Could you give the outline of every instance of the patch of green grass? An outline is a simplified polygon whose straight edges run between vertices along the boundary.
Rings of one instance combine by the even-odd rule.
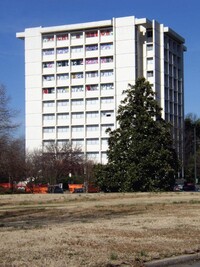
[[[187,204],[189,202],[185,201],[173,201],[172,204]]]
[[[139,262],[143,262],[145,258],[149,257],[148,256],[148,253],[146,251],[142,250],[138,252],[136,258],[135,256],[135,260]]]
[[[18,204],[21,206],[30,205],[31,204],[30,201],[23,201]]]
[[[95,208],[104,208],[104,205],[95,205]]]
[[[200,204],[200,200],[197,200],[193,199],[188,202],[191,204]]]
[[[113,261],[118,259],[118,256],[116,252],[111,252],[110,256],[110,260],[112,260]]]

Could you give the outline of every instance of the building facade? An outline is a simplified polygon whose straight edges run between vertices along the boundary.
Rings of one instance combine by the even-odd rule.
[[[108,127],[114,130],[117,126],[116,115],[118,106],[123,98],[122,91],[127,88],[128,84],[134,84],[138,77],[145,77],[153,86],[158,101],[162,109],[162,117],[173,124],[173,132],[174,142],[180,157],[183,151],[184,90],[183,55],[185,50],[183,38],[172,30],[154,20],[140,19],[130,17],[114,18],[110,20],[60,26],[28,28],[23,32],[17,33],[17,38],[25,40],[25,83],[26,91],[25,95],[26,107],[26,149],[31,150],[42,147],[55,142],[59,145],[69,141],[75,146],[79,146],[88,159],[103,163],[107,160],[106,155],[108,136],[105,131]]]

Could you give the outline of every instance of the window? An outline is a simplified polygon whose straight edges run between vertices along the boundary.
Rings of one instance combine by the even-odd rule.
[[[104,104],[113,103],[114,102],[114,98],[112,97],[103,97],[105,98],[101,98],[101,103]]]
[[[44,49],[42,52],[43,56],[54,55],[54,49]]]
[[[65,80],[69,79],[69,74],[68,73],[66,74],[57,74],[57,80]]]
[[[153,77],[153,71],[147,71],[147,76],[148,78]]]
[[[85,33],[86,38],[97,37],[98,35],[98,31],[89,31]]]
[[[95,138],[90,138],[92,139],[87,139],[86,142],[87,145],[99,145],[99,139]]]
[[[53,114],[44,114],[43,117],[44,122],[45,121],[54,120],[55,119],[55,115]]]
[[[102,160],[106,160],[107,158],[107,153],[106,152],[102,152],[101,154],[102,158]]]
[[[55,88],[43,88],[43,94],[51,94],[55,93]]]
[[[85,64],[87,65],[88,64],[98,64],[98,58],[89,58],[85,60]]]
[[[54,62],[44,62],[43,64],[43,68],[53,68],[54,66]]]
[[[86,90],[89,91],[97,91],[98,89],[98,85],[86,85]]]
[[[114,88],[114,87],[113,83],[107,83],[105,84],[101,84],[101,90],[113,90]]]
[[[67,61],[57,61],[57,67],[64,67],[69,65],[69,62]]]
[[[173,69],[173,74],[176,79],[177,77],[177,70],[175,66]]]
[[[172,76],[173,76],[172,70],[172,66],[173,65],[169,64],[169,75]]]
[[[153,58],[147,58],[147,65],[153,65]]]
[[[83,132],[84,128],[83,126],[72,126],[72,132]]]
[[[71,52],[74,53],[79,53],[83,51],[83,46],[73,46],[75,47],[71,47]]]
[[[83,105],[84,102],[83,99],[73,99],[71,102],[72,106]]]
[[[57,50],[57,54],[65,54],[69,52],[69,51],[68,47],[64,48],[57,48],[56,52]]]
[[[113,62],[113,57],[101,57],[101,63],[109,63]]]
[[[58,100],[57,102],[57,106],[68,106],[69,102],[68,100]]]
[[[169,97],[170,101],[173,101],[173,90],[169,90]]]
[[[43,133],[54,133],[55,132],[55,128],[53,127],[44,127],[43,129]]]
[[[98,102],[98,98],[90,98],[86,99],[86,105],[96,105]]]
[[[65,93],[69,92],[69,87],[60,87],[58,88],[57,89],[57,93],[61,94],[59,93]]]
[[[105,124],[101,126],[101,131],[105,133],[105,131],[109,128],[112,130],[114,128],[114,124]]]
[[[71,73],[71,78],[74,79],[79,79],[83,78],[83,73],[81,72],[79,73]]]
[[[95,111],[91,112],[87,112],[86,115],[87,118],[97,118],[99,116],[99,112],[98,111]]]
[[[101,50],[109,50],[113,48],[113,44],[111,43],[104,43],[106,44],[101,44],[100,47]]]
[[[57,119],[60,120],[68,120],[69,118],[69,113],[60,113],[58,114],[57,115]]]
[[[98,50],[98,45],[96,44],[92,45],[86,45],[86,51],[94,51]]]
[[[102,138],[101,141],[102,145],[108,145],[108,138]]]
[[[57,145],[61,147],[66,145],[69,141],[68,139],[64,139],[62,140],[57,140]]]
[[[101,117],[112,117],[114,115],[114,111],[101,111]]]
[[[78,39],[83,38],[83,33],[81,32],[74,32],[76,33],[71,33],[71,39]]]
[[[182,116],[182,106],[180,105],[178,105],[178,115],[181,116]]]
[[[43,143],[43,148],[46,147],[54,145],[55,141],[53,140],[44,140]]]
[[[86,155],[87,155],[87,159],[92,160],[97,160],[99,156],[99,153],[97,152],[87,152]]]
[[[152,42],[153,40],[153,33],[152,29],[147,29],[147,33],[146,34],[147,38],[147,42]]]
[[[153,45],[151,44],[147,44],[147,51],[152,51],[153,49]]]
[[[173,43],[173,50],[176,51],[177,49],[177,45],[174,41]]]
[[[106,77],[114,75],[113,74],[113,70],[104,70],[102,71],[101,72],[101,77]]]
[[[71,65],[74,66],[79,65],[83,65],[83,59],[77,59],[75,60],[71,60]]]
[[[57,40],[60,41],[68,40],[68,34],[59,34],[61,35],[57,35]]]
[[[98,77],[98,71],[93,71],[91,72],[86,72],[86,76],[87,78],[91,78]]]
[[[92,132],[90,131],[94,132],[92,131],[98,131],[99,130],[99,126],[97,125],[90,125],[86,126],[87,133],[88,132]]]
[[[43,77],[43,81],[53,81],[55,79],[54,75],[44,75]]]
[[[43,42],[53,42],[54,40],[54,36],[52,35],[48,35],[50,36],[43,36]]]
[[[72,93],[79,92],[83,92],[84,91],[83,86],[72,86],[71,89]]]
[[[169,112],[169,101],[165,100],[165,111],[166,113]],[[165,114],[165,116],[166,116],[166,115]]]
[[[43,107],[53,107],[54,105],[54,101],[44,101],[43,103]]]
[[[82,112],[75,112],[77,113],[72,113],[72,119],[80,119],[84,117],[84,113]]]
[[[72,139],[72,145],[75,146],[83,146],[84,144],[84,140],[82,139]]]
[[[167,87],[165,87],[165,99],[168,100],[169,100],[169,91]]]
[[[164,58],[167,62],[169,59],[169,53],[167,49],[165,49],[164,52]]]
[[[63,126],[58,126],[57,128],[57,132],[60,133],[65,132],[69,132],[69,127]]]
[[[177,45],[177,52],[179,53],[181,51],[181,47],[178,43]]]
[[[173,55],[170,51],[169,53],[169,60],[170,64],[173,64]]]
[[[100,33],[101,36],[109,36],[113,35],[113,30],[111,29],[103,29],[105,30],[101,30]]]

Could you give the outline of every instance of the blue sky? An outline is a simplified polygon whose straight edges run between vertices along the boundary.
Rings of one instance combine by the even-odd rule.
[[[1,14],[0,19],[0,84],[4,84],[11,99],[10,105],[20,112],[17,119],[21,124],[19,135],[24,135],[24,93],[25,89],[24,74],[24,42],[16,38],[16,32],[23,32],[25,28],[43,26],[43,27],[85,22],[110,19],[114,17],[131,16],[142,18],[154,19],[163,24],[171,28],[185,38],[186,42],[187,50],[185,54],[185,114],[193,113],[200,117],[200,84],[199,80],[200,72],[200,22],[199,18],[200,4],[199,0],[126,0],[0,0],[0,10]]]

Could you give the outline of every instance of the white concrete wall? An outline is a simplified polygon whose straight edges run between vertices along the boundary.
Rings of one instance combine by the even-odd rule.
[[[36,28],[34,29],[27,29],[25,32],[25,79],[26,93],[25,95],[26,99],[26,103],[25,107],[26,111],[26,146],[28,150],[30,150],[41,147],[42,133],[42,91],[41,76],[42,72],[41,67],[41,41],[40,28]]]
[[[125,17],[123,18],[118,18],[114,19],[115,39],[116,50],[115,51],[116,59],[115,57],[116,71],[116,102],[117,106],[119,105],[121,100],[124,99],[124,95],[122,95],[122,91],[128,88],[128,83],[134,84],[135,82],[135,18],[133,17]]]

